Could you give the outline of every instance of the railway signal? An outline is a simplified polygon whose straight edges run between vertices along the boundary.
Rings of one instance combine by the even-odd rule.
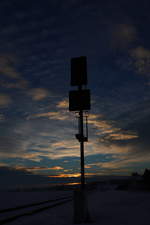
[[[77,86],[78,88],[78,90],[71,90],[69,93],[69,110],[71,111],[75,111],[78,113],[79,117],[78,116],[79,122],[79,133],[75,135],[75,136],[80,143],[81,164],[81,187],[83,190],[85,185],[84,166],[84,142],[87,141],[88,141],[88,137],[84,136],[84,120],[85,112],[87,112],[87,110],[90,110],[90,90],[86,88],[83,88],[83,85],[87,85],[87,60],[85,56],[81,56],[81,57],[71,59],[71,86]],[[88,126],[87,125],[87,116],[86,119],[86,130]]]
[[[87,111],[91,109],[90,100],[90,90],[86,88],[87,82],[87,60],[85,56],[81,56],[81,57],[71,59],[71,86],[76,86],[79,88],[76,90],[71,90],[69,93],[69,109],[70,111],[74,111],[77,113],[78,117],[78,134],[75,134],[76,139],[79,141],[80,145],[80,150],[81,172],[81,188],[80,190],[75,192],[74,195],[74,222],[77,223],[83,222],[89,218],[89,217],[86,194],[84,190],[85,188],[85,184],[84,163],[84,142],[88,142],[88,116]],[[86,130],[85,132],[84,130],[84,126]],[[86,118],[85,120],[83,119]]]

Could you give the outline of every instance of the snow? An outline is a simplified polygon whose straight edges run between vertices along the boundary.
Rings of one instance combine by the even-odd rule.
[[[146,225],[150,224],[149,214],[150,192],[142,192],[110,190],[102,191],[95,189],[88,192],[88,203],[90,214],[92,221],[92,225]],[[73,224],[73,202],[69,202],[62,205],[48,209],[32,216],[22,217],[8,224],[12,225],[69,225]],[[50,199],[54,199],[58,197],[67,196],[71,194],[73,195],[73,191],[55,191],[51,190],[46,192],[4,192],[0,193],[1,200],[1,204],[0,208],[3,208],[15,206],[19,204],[26,204],[28,203],[42,201]]]
[[[22,192],[24,191],[16,192],[18,191],[10,192],[0,192],[0,198],[1,200],[0,209],[15,207],[19,205],[23,205],[37,202],[44,201],[45,201],[62,197],[64,197],[68,196],[72,194],[70,191],[55,191],[51,190],[51,191],[35,191],[27,192],[29,191]]]
[[[94,223],[104,225],[110,224],[113,225],[113,224],[118,225],[135,225],[133,224],[140,225],[147,225],[150,223],[149,220],[149,211],[150,193],[133,192],[121,191],[108,191],[103,193],[95,192],[90,198],[89,204],[90,208],[91,215]]]

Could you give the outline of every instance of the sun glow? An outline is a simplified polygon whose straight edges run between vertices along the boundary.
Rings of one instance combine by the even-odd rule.
[[[75,173],[77,174],[65,174],[51,175],[47,177],[63,178],[70,178],[74,177],[72,178],[79,177],[80,177],[80,173]]]
[[[75,185],[80,185],[82,183],[78,182],[75,182],[71,183],[67,183],[66,185],[72,186]]]
[[[81,176],[81,174],[80,173],[77,173],[73,174],[62,174],[54,175],[50,175],[47,177],[54,178],[76,178]],[[91,176],[95,175],[95,173],[85,173],[85,176]]]

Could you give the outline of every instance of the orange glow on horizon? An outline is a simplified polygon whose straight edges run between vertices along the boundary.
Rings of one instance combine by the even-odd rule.
[[[73,182],[75,183],[67,183],[66,185],[72,186],[75,185],[80,185],[82,183],[78,182]]]
[[[77,174],[65,174],[51,175],[47,177],[63,178],[67,178],[76,177],[80,177],[80,173],[75,173]]]
[[[54,178],[76,178],[81,176],[81,174],[79,173],[75,173],[77,174],[62,174],[54,175],[50,175],[47,177]],[[85,176],[93,176],[97,174],[94,173],[85,173]]]

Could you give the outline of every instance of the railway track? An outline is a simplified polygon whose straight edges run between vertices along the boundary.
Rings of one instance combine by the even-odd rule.
[[[22,217],[30,216],[41,212],[48,209],[53,208],[55,207],[66,203],[72,201],[72,196],[66,196],[68,197],[63,197],[55,199],[51,199],[49,200],[32,203],[30,204],[20,205],[16,207],[10,208],[8,208],[0,210],[0,218],[3,217],[3,219],[0,219],[0,225],[6,224],[18,219]],[[18,213],[20,212],[18,211],[24,211],[22,212]],[[16,215],[12,215],[13,213]],[[11,215],[8,215],[10,214],[11,212]]]

